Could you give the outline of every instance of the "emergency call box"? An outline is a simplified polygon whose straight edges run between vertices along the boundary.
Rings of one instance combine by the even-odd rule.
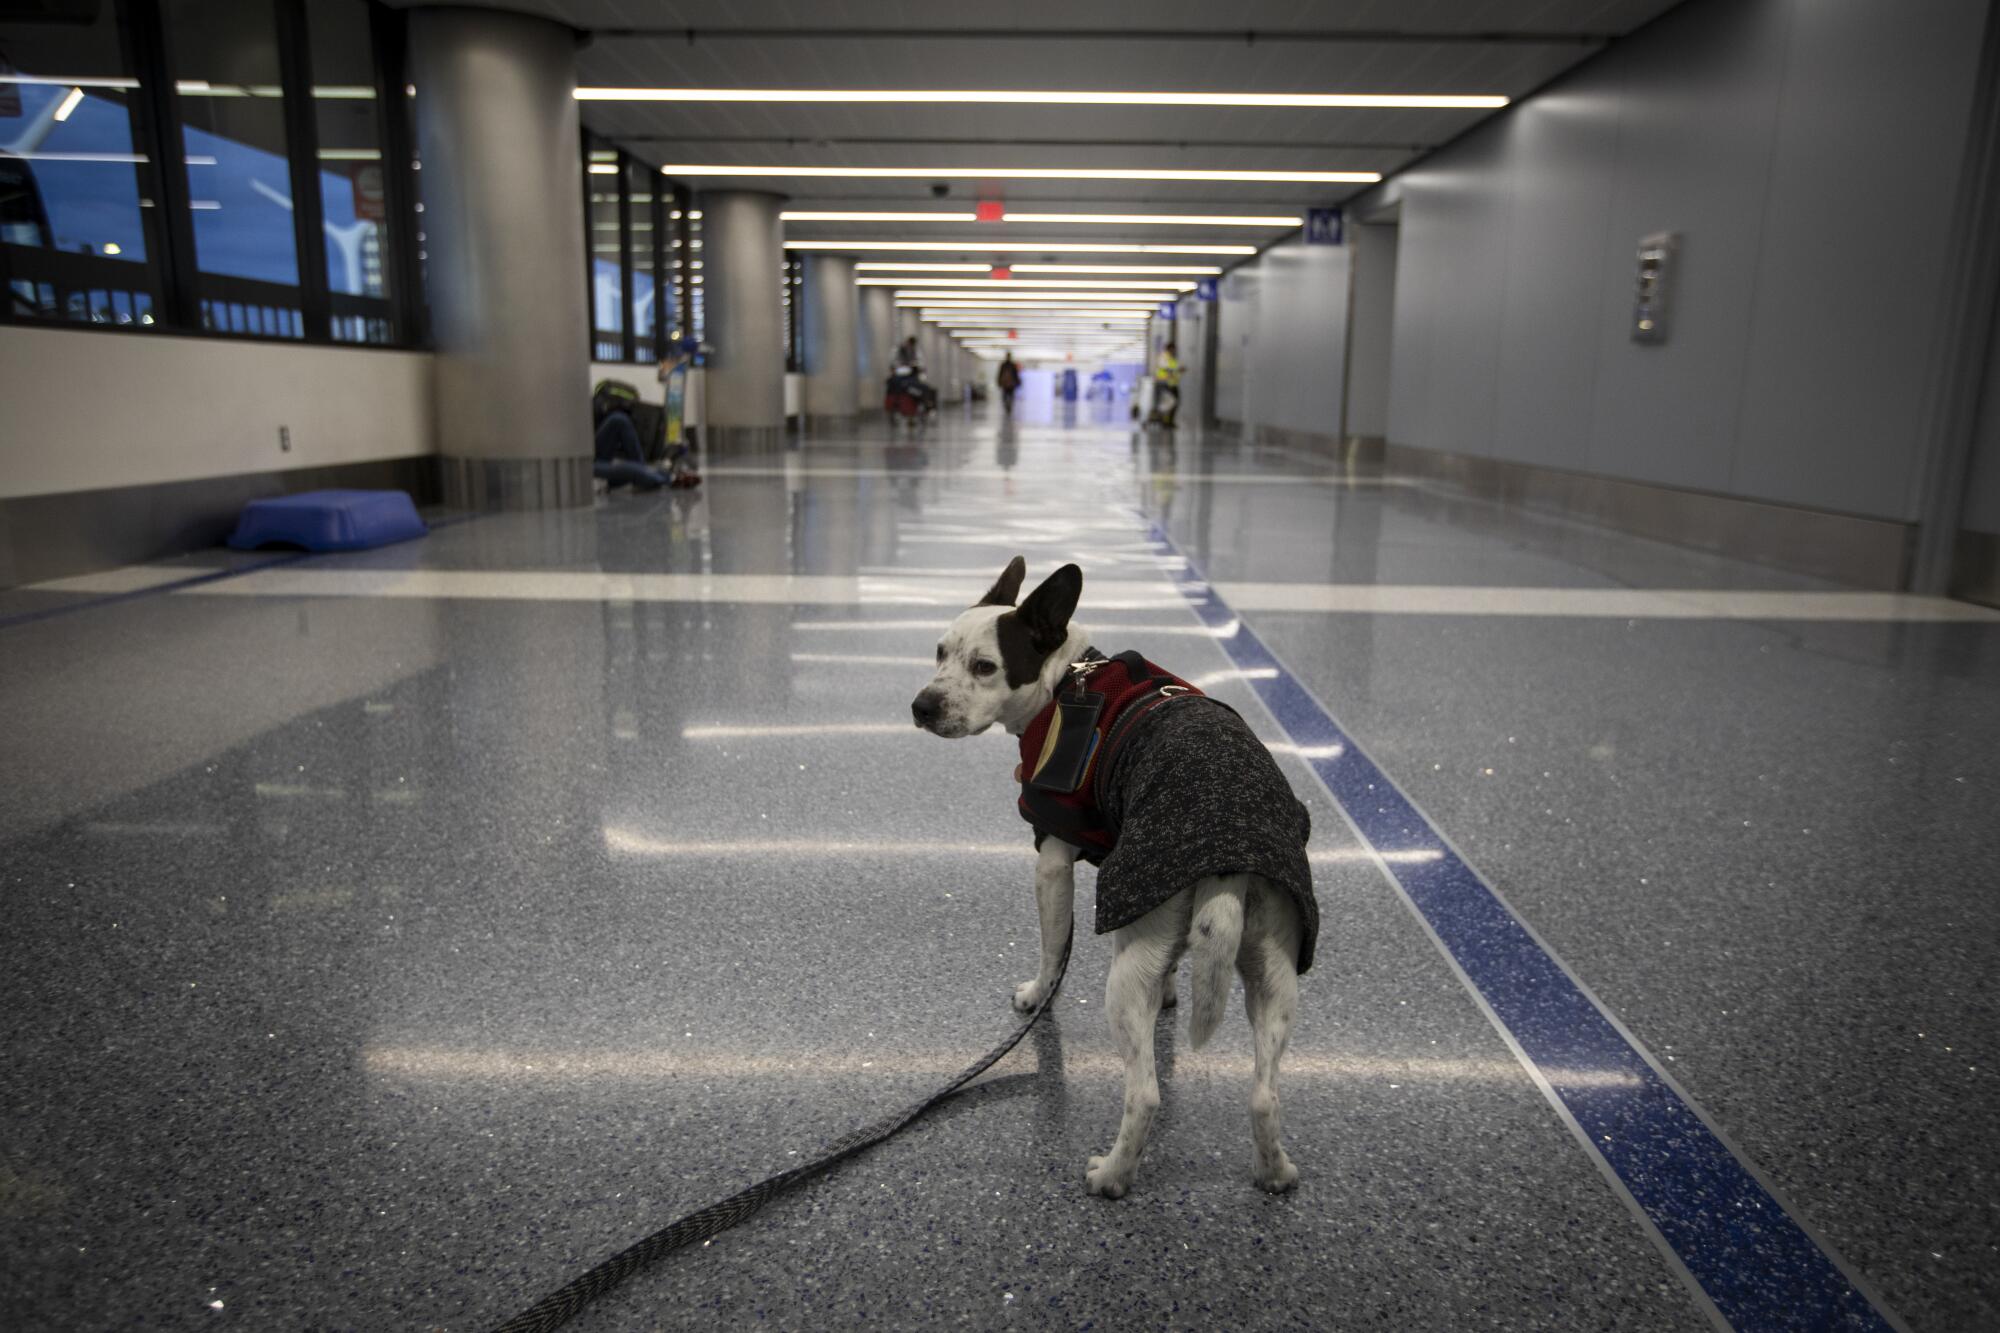
[[[1637,275],[1631,336],[1634,341],[1644,343],[1660,343],[1666,341],[1669,325],[1670,297],[1679,241],[1678,233],[1660,232],[1641,238],[1637,253]]]

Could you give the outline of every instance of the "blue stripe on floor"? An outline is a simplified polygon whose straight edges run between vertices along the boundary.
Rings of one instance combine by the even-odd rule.
[[[1425,852],[1429,857],[1386,857],[1382,864],[1504,1033],[1545,1084],[1545,1091],[1574,1122],[1575,1131],[1624,1189],[1724,1320],[1738,1329],[1885,1329],[1899,1326],[1861,1290],[1506,904],[1188,562],[1174,578],[1201,621],[1219,632],[1216,640],[1238,667],[1276,673],[1249,683],[1361,834],[1380,853]],[[1155,524],[1151,534],[1163,554],[1184,555]]]

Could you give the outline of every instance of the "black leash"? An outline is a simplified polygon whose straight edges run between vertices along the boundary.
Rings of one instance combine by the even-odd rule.
[[[729,1197],[674,1222],[602,1262],[498,1327],[495,1333],[546,1333],[563,1325],[590,1302],[609,1291],[633,1273],[676,1250],[713,1237],[747,1219],[772,1198],[823,1173],[839,1163],[885,1141],[958,1092],[1016,1047],[1054,1001],[1069,960],[1073,935],[1066,941],[1055,984],[1036,1008],[1009,1037],[936,1092],[912,1106],[837,1140],[818,1158],[765,1179]]]

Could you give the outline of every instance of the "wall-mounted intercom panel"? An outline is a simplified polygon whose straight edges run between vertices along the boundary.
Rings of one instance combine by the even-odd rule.
[[[1658,343],[1666,341],[1669,324],[1670,296],[1679,242],[1678,233],[1660,232],[1641,238],[1637,254],[1637,279],[1631,337],[1635,342]]]

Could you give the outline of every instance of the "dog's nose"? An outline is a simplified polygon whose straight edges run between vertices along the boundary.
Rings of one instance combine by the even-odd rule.
[[[916,726],[930,730],[939,719],[941,710],[939,702],[935,696],[925,692],[917,695],[910,706]]]

